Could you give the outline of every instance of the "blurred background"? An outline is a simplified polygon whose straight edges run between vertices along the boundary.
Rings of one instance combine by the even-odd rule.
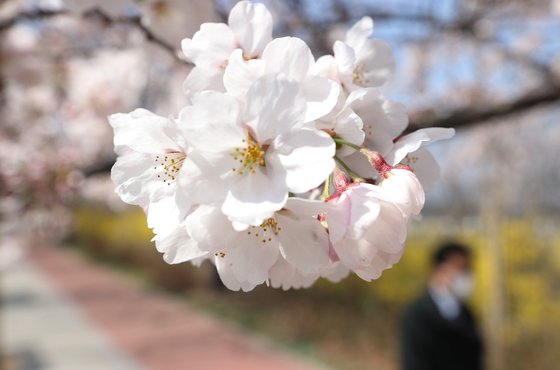
[[[375,20],[374,36],[392,44],[397,60],[397,70],[382,92],[409,107],[410,130],[429,126],[456,127],[457,135],[451,140],[429,147],[441,166],[441,180],[429,192],[422,218],[412,223],[406,251],[401,262],[372,284],[350,277],[338,284],[321,281],[309,290],[283,292],[262,286],[250,293],[229,292],[221,288],[211,266],[166,266],[151,242],[143,210],[125,205],[115,196],[109,174],[114,159],[112,133],[105,116],[142,107],[164,116],[174,114],[186,103],[181,86],[191,67],[177,54],[181,38],[192,36],[202,22],[225,20],[235,1],[125,0],[100,1],[42,0],[0,0],[0,274],[6,274],[35,250],[49,246],[78,251],[92,263],[103,264],[155,290],[168,292],[195,308],[272,338],[280,346],[287,346],[339,369],[398,369],[397,324],[404,306],[422,291],[429,267],[429,255],[438,242],[451,236],[474,248],[477,288],[472,303],[482,325],[488,347],[489,369],[555,369],[560,359],[560,31],[560,0],[264,0],[274,16],[275,36],[294,35],[306,40],[316,56],[332,52],[332,43],[362,16],[369,15]],[[16,335],[1,328],[3,338]]]

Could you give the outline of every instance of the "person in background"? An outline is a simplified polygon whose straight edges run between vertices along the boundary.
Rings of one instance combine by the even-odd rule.
[[[471,269],[471,251],[466,247],[455,242],[442,244],[434,253],[432,270],[427,289],[424,293],[408,307],[402,321],[401,332],[401,353],[403,370],[481,370],[483,366],[483,344],[474,318],[464,301],[471,295],[474,285]]]

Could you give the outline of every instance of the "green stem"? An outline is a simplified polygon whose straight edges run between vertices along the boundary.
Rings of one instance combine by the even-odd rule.
[[[327,178],[325,182],[324,188],[321,197],[323,200],[327,199],[330,195],[330,185],[332,177],[332,174],[330,174]]]
[[[333,137],[333,139],[335,142],[335,143],[347,146],[359,152],[362,148],[362,147],[347,141],[339,137]]]
[[[335,161],[351,176],[354,182],[364,182],[365,180],[354,172],[348,165],[337,156],[334,156]]]

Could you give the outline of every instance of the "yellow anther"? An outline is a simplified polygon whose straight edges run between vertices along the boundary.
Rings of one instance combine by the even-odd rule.
[[[235,148],[232,154],[233,160],[239,162],[241,165],[241,167],[237,169],[233,169],[234,173],[236,170],[240,175],[244,174],[243,170],[247,170],[248,173],[255,174],[257,166],[265,166],[265,150],[261,147],[262,146],[249,136],[247,140],[243,139],[241,143],[246,143],[246,146]]]

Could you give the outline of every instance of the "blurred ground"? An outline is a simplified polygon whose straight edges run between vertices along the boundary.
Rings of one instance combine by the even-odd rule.
[[[3,273],[1,320],[4,334],[1,343],[11,362],[6,370],[72,369],[89,370],[191,369],[195,370],[236,369],[249,370],[253,369],[318,370],[327,368],[283,351],[265,339],[246,334],[231,326],[181,304],[171,297],[158,293],[145,291],[111,271],[92,264],[64,249],[42,248]]]
[[[3,273],[1,293],[2,308],[1,313],[1,324],[3,331],[1,342],[5,362],[1,368],[5,370],[33,370],[37,369],[68,370],[80,369],[87,370],[138,370],[143,369],[128,356],[117,350],[77,307],[59,292],[36,267],[25,260]]]

